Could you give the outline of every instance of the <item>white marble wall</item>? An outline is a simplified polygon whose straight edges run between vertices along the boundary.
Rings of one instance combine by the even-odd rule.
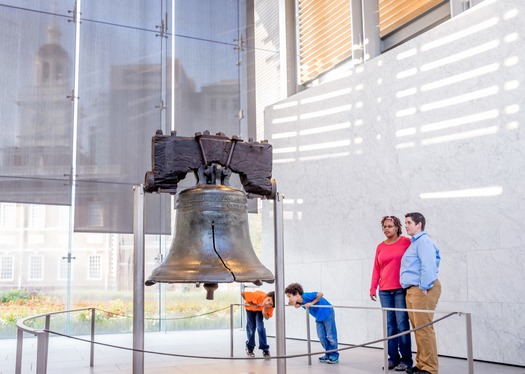
[[[265,112],[265,137],[274,147],[274,175],[279,190],[285,197],[285,283],[301,282],[307,291],[322,291],[334,305],[379,307],[368,298],[371,268],[376,245],[383,239],[380,224],[381,216],[394,214],[401,218],[409,211],[421,211],[427,218],[427,229],[442,251],[440,274],[443,291],[437,310],[471,312],[473,322],[474,354],[477,359],[525,366],[525,231],[523,227],[525,206],[525,142],[523,121],[525,106],[525,2],[517,0],[496,1],[486,0],[463,14],[354,69],[349,77],[314,87],[267,108]],[[336,312],[341,342],[358,344],[379,338],[382,333],[381,317],[378,311],[341,309]],[[465,318],[454,316],[436,326],[440,354],[466,357]],[[270,267],[273,259],[272,203],[263,202],[265,259]],[[287,308],[286,315],[287,336],[305,337],[303,312]],[[439,192],[447,192],[449,197],[439,197]]]

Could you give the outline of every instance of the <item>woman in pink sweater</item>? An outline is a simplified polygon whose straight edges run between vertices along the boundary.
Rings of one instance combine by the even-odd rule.
[[[405,299],[406,291],[400,286],[400,263],[403,255],[411,242],[409,238],[402,236],[401,222],[396,216],[384,216],[381,221],[381,226],[386,239],[377,246],[372,275],[370,291],[371,300],[376,301],[376,291],[379,285],[379,299],[383,308],[393,308],[406,309],[406,303]],[[397,338],[390,339],[388,342],[389,370],[404,371],[412,366],[411,338],[409,333]],[[391,336],[409,330],[409,319],[406,311],[396,311],[388,310],[387,315],[387,334]]]

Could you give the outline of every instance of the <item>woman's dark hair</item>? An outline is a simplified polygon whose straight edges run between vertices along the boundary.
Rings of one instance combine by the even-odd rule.
[[[293,284],[288,285],[285,290],[285,294],[298,295],[296,294],[302,295],[304,292],[303,288],[300,284],[296,283],[291,283]]]
[[[426,222],[425,218],[421,213],[417,212],[413,212],[405,214],[405,218],[406,218],[410,217],[414,222],[416,225],[420,223],[421,223],[421,229],[422,231],[425,230],[425,226]]]
[[[388,220],[392,220],[394,224],[398,229],[397,230],[397,234],[398,236],[402,234],[402,225],[399,219],[395,216],[386,216],[382,218],[381,223],[381,227],[383,227],[385,221]]]

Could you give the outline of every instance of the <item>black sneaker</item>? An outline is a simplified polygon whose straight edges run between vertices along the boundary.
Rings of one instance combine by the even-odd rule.
[[[247,356],[251,357],[255,357],[255,355],[253,351],[254,350],[248,350],[250,349],[246,348],[246,352]]]
[[[268,350],[264,350],[263,353],[263,357],[266,358],[270,358],[271,356],[270,357],[270,352]]]

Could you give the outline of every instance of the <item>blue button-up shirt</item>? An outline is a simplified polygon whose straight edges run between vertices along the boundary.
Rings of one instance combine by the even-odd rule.
[[[433,286],[433,282],[439,278],[437,276],[441,257],[439,250],[428,234],[424,230],[411,238],[411,244],[407,249],[402,258],[400,272],[400,283],[403,288],[407,288],[411,286],[418,286],[422,290],[428,290]]]

